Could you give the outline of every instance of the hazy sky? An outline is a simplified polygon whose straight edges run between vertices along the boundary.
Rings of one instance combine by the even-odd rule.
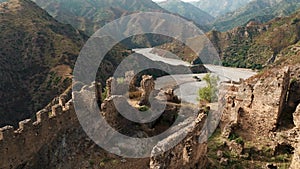
[[[183,0],[181,1],[187,2],[198,1],[196,0]],[[157,2],[165,1],[167,0],[154,0],[152,1]]]

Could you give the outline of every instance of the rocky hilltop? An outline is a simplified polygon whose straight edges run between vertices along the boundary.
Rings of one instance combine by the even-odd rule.
[[[83,33],[54,19],[30,0],[11,0],[0,4],[0,48],[0,126],[6,126],[0,128],[0,169],[13,169],[100,168],[109,169],[113,168],[144,169],[221,168],[273,169],[280,168],[298,169],[300,164],[300,76],[299,11],[288,17],[277,18],[265,24],[250,22],[245,26],[235,28],[227,32],[213,31],[207,34],[222,58],[225,66],[231,66],[264,69],[256,75],[248,79],[237,82],[221,83],[218,102],[223,114],[219,126],[213,135],[203,142],[199,142],[199,137],[204,137],[200,130],[209,131],[206,121],[217,113],[212,111],[215,104],[204,102],[197,106],[182,102],[172,89],[163,89],[155,90],[155,79],[146,71],[134,77],[134,72],[126,72],[124,77],[109,78],[124,57],[133,52],[118,44],[107,55],[99,70],[98,81],[91,84],[76,82],[71,86],[72,71],[79,52],[87,38]],[[167,132],[167,137],[157,142],[148,142],[117,144],[118,138],[111,137],[109,130],[98,125],[93,126],[96,132],[102,136],[100,142],[105,143],[103,139],[109,138],[113,151],[118,154],[143,154],[146,150],[152,157],[139,159],[124,158],[110,153],[95,144],[82,127],[78,117],[87,117],[92,109],[99,108],[95,115],[103,117],[112,128],[127,136],[135,138],[149,138]],[[136,123],[125,118],[118,108],[119,104],[134,117],[140,118],[141,113],[147,113],[165,105],[165,109],[159,118],[150,123]],[[171,51],[188,61],[198,63],[197,57],[183,43],[166,43],[161,48]],[[130,11],[137,9],[127,1],[123,1],[117,4]],[[163,64],[159,61],[151,61],[138,55],[145,62],[152,65]],[[183,73],[177,64],[165,68]],[[208,71],[201,64],[194,68],[202,73]],[[166,149],[178,139],[182,140],[174,148]],[[153,9],[143,4],[147,0],[134,3],[143,3],[138,8]],[[83,115],[78,115],[74,108],[85,111]],[[92,124],[96,121],[92,119],[83,123]],[[151,145],[149,150],[144,149],[147,145]],[[208,49],[201,43],[202,49]],[[163,75],[155,71],[150,73]],[[135,66],[140,66],[134,63],[129,63]],[[155,102],[157,107],[150,104]],[[197,80],[203,80],[196,76]],[[132,18],[138,20],[143,18]]]
[[[71,98],[71,89],[67,91],[42,110],[36,114],[36,122],[29,119],[19,123],[19,128],[15,130],[12,126],[7,126],[0,129],[0,142],[1,158],[0,168],[38,168],[42,167],[47,168],[121,168],[169,168],[239,168],[262,169],[276,167],[282,167],[296,169],[300,162],[298,156],[300,133],[300,107],[300,75],[299,65],[273,68],[239,83],[222,83],[219,100],[223,113],[219,127],[213,136],[206,142],[200,144],[199,139],[206,120],[208,107],[199,108],[198,106],[182,103],[172,90],[154,90],[154,79],[150,76],[143,76],[138,88],[132,80],[137,80],[132,72],[127,72],[122,82],[117,79],[109,78],[106,83],[107,93],[103,98],[101,83],[95,83],[88,85],[78,82],[74,84],[73,96]],[[155,144],[151,151],[152,157],[141,159],[126,159],[113,155],[98,147],[85,133],[81,127],[74,109],[74,97],[84,101],[76,108],[90,110],[90,107],[101,105],[99,115],[104,117],[108,124],[120,132],[132,137],[145,138],[153,136],[165,131],[171,126],[176,118],[182,119],[172,130],[168,131],[169,137]],[[117,106],[119,105],[133,113],[147,110],[150,95],[154,96],[154,102],[161,104],[166,103],[166,108],[160,118],[152,123],[140,124],[132,122],[120,115]],[[115,151],[120,153],[135,150],[138,154],[144,145],[135,145],[131,147],[127,143],[124,147],[116,145]],[[187,134],[181,142],[173,148],[160,154],[174,139],[181,138],[183,133]],[[104,139],[108,137],[109,133],[102,129]],[[191,112],[195,112],[194,116],[185,119]],[[123,90],[128,85],[129,91]]]

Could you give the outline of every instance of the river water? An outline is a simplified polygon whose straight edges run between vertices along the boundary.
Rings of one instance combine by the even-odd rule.
[[[183,101],[191,103],[197,104],[197,100],[198,94],[199,89],[205,87],[206,85],[205,81],[200,81],[195,78],[201,79],[207,74],[178,74],[174,75],[164,76],[157,79],[155,88],[158,89],[172,87],[176,86],[174,93],[179,96]],[[232,68],[220,66],[212,65],[204,65],[211,73],[211,74],[220,77],[220,82],[225,81],[238,81],[241,79],[246,79],[256,74],[256,72],[250,69]],[[151,53],[152,48],[146,48],[142,49],[135,49],[134,52],[141,54],[150,59],[154,61],[161,61],[171,65],[181,65],[190,66],[191,64],[187,62],[177,59],[165,58],[160,56],[156,54]]]

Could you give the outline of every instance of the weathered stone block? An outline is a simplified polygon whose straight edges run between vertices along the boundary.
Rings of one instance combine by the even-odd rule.
[[[6,126],[2,128],[0,128],[0,140],[5,139],[9,139],[13,138],[14,134],[14,128],[11,126]]]
[[[42,110],[36,113],[37,121],[40,122],[47,121],[49,118],[49,112],[46,110]]]
[[[26,119],[26,120],[19,122],[19,130],[25,131],[23,130],[28,130],[32,129],[32,124],[31,119]]]
[[[61,105],[55,105],[53,106],[52,107],[52,114],[53,116],[57,115],[61,115],[63,113],[63,109]]]

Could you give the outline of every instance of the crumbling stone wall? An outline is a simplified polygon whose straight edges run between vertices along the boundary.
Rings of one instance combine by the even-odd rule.
[[[282,114],[286,100],[289,85],[290,81],[290,71],[288,67],[275,71],[274,70],[267,73],[263,76],[254,78],[244,82],[240,85],[235,85],[234,90],[230,90],[226,93],[224,97],[226,101],[224,107],[224,111],[221,123],[223,130],[227,135],[231,132],[227,132],[233,128],[238,128],[237,133],[248,141],[261,142],[263,143],[265,139],[269,137],[269,133],[276,130],[280,122],[280,117]]]
[[[19,127],[16,131],[12,126],[7,126],[0,129],[0,160],[1,158],[0,168],[6,169],[7,168],[16,168],[20,165],[31,159],[31,157],[39,151],[41,147],[56,138],[56,134],[60,131],[70,128],[76,123],[78,123],[74,109],[72,99],[63,106],[58,104],[52,107],[52,112],[44,110],[39,111],[36,115],[37,121],[33,122],[29,119],[23,121],[19,123]]]
[[[135,84],[137,80],[137,78],[135,76],[134,71],[129,71],[125,72],[125,82],[129,84],[129,92],[132,92],[137,90],[136,86],[135,85]]]
[[[298,169],[300,165],[300,144],[299,142],[296,146],[296,147],[294,151],[293,159],[291,164],[290,169]],[[294,121],[295,125],[299,132],[300,126],[300,106],[299,104],[294,114]],[[300,137],[299,136],[298,141],[300,141]],[[299,135],[300,133],[298,133],[298,137]]]
[[[281,151],[282,147],[288,147],[291,151],[291,155],[294,151],[293,159],[290,169],[298,169],[300,165],[300,146],[299,142],[300,112],[300,99],[299,70],[299,66],[292,67],[287,67],[280,69],[272,69],[245,81],[239,85],[233,85],[225,84],[226,93],[222,93],[225,99],[224,106],[224,113],[222,117],[221,126],[223,132],[223,136],[228,137],[232,132],[242,137],[245,141],[249,141],[257,147],[269,147],[275,149],[275,154]]]
[[[206,157],[207,149],[207,143],[200,143],[199,138],[201,134],[201,130],[205,122],[206,115],[202,114],[198,114],[200,115],[196,119],[190,119],[185,121],[179,125],[181,129],[172,135],[158,143],[152,150],[152,156],[150,160],[150,169],[169,169],[167,168],[176,169],[190,168],[197,169],[201,169],[206,167],[207,161]],[[169,151],[165,151],[166,146],[172,144],[175,139],[181,138],[184,133],[188,135],[177,145]],[[157,156],[154,155],[163,151],[165,152]]]
[[[300,163],[300,144],[298,144],[297,148],[295,150],[292,162],[290,168],[291,169],[299,169]]]
[[[79,122],[76,115],[72,99],[71,98],[71,88],[68,88],[63,94],[56,98],[48,105],[42,110],[36,113],[36,121],[33,122],[30,118],[19,123],[19,128],[15,130],[12,126],[6,126],[0,129],[0,168],[6,169],[7,168],[13,169],[24,165],[36,155],[40,150],[44,146],[54,141],[57,137],[59,133],[63,133],[68,130],[71,130],[80,126]],[[83,89],[92,88],[96,89],[96,97],[100,97],[100,93],[98,92],[102,90],[97,88],[101,86],[97,83],[94,83],[90,86],[82,86]]]
[[[151,92],[154,90],[155,86],[154,80],[152,76],[144,75],[142,78],[141,85],[142,93],[142,97],[140,102],[139,105],[148,105],[150,104],[149,99]]]
[[[68,101],[70,92],[67,92],[56,99],[44,109],[36,113],[36,121],[32,122],[30,119],[19,122],[19,128],[15,130],[12,126],[7,126],[0,129],[0,169],[13,169],[24,166],[28,167],[32,166],[47,167],[51,168],[50,166],[39,166],[34,159],[44,163],[40,165],[46,165],[52,158],[47,157],[54,152],[46,152],[51,149],[51,143],[55,143],[60,137],[63,146],[64,135],[68,135],[69,131],[78,131],[77,135],[81,135],[85,137],[79,123],[74,107],[72,99]],[[183,140],[173,148],[157,157],[151,157],[151,168],[157,168],[157,166],[163,166],[163,168],[203,168],[206,164],[206,155],[207,147],[206,143],[199,143],[198,140],[207,115],[200,113],[197,119],[190,118],[178,124],[172,132],[172,135],[158,144],[153,151],[164,147],[164,144],[168,144],[174,138],[182,136],[182,134],[187,133]],[[132,133],[128,133],[133,123],[121,117],[116,108],[113,101],[127,102],[126,98],[122,96],[111,95],[102,103],[101,112],[109,123],[117,129],[120,129],[118,125],[123,121],[123,126],[127,127],[127,134],[132,135],[136,133],[138,137],[140,133],[131,130]],[[168,116],[178,109],[178,105],[173,104],[167,104],[166,112],[164,116]],[[101,86],[93,82],[92,86],[77,85],[82,86],[81,90],[76,90],[76,92],[90,91]],[[147,77],[144,86],[147,91],[151,91],[153,84],[153,79]],[[52,168],[56,166],[64,167],[64,164],[51,164]],[[125,107],[129,109],[136,109],[127,103]],[[65,156],[70,155],[69,157],[75,158],[76,154],[65,154]],[[100,89],[96,91],[96,96],[100,96]],[[67,165],[76,166],[75,161]],[[192,111],[184,111],[184,113],[189,113]],[[90,147],[97,146],[94,143]],[[68,143],[72,146],[72,141]],[[147,79],[151,82],[146,83]],[[75,150],[70,147],[69,150]],[[91,100],[91,104],[95,102]],[[144,134],[142,137],[148,136]],[[72,153],[71,151],[64,153]],[[95,105],[85,105],[88,106],[93,106]],[[47,154],[42,154],[44,151]],[[41,155],[45,157],[39,157]],[[90,97],[84,98],[89,99]]]

